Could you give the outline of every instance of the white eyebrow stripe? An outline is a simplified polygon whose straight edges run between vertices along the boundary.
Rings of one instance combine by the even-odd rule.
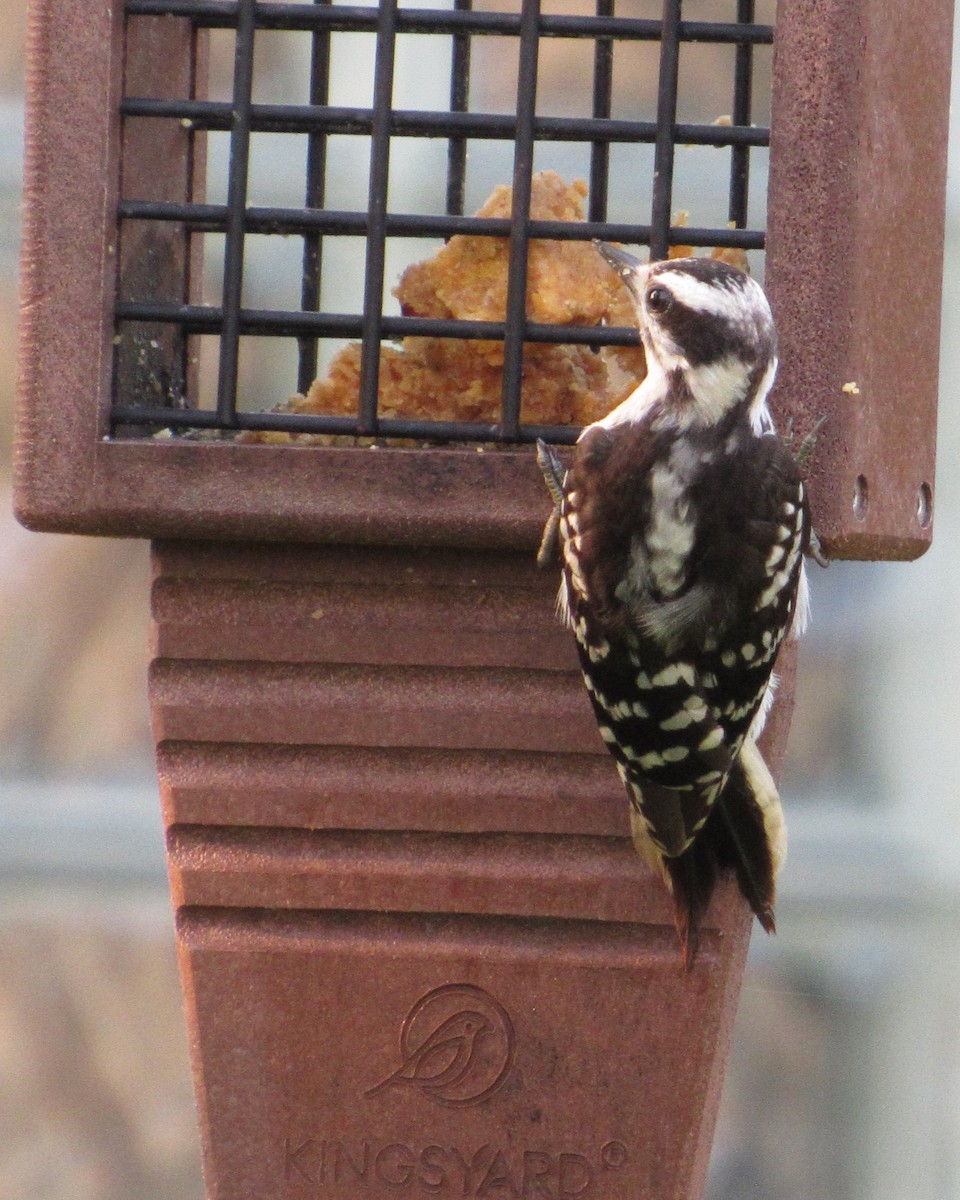
[[[708,283],[683,271],[666,269],[655,274],[648,280],[651,285],[662,282],[683,306],[695,312],[712,314],[734,321],[756,321],[757,312],[769,314],[769,307],[765,296],[758,284],[748,276],[744,275],[741,287],[729,287]]]

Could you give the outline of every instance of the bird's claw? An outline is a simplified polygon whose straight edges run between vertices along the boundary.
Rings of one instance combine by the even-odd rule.
[[[792,445],[794,437],[793,418],[789,420],[782,440],[793,456],[798,470],[803,471],[810,459],[815,448],[819,431],[828,419],[828,414],[824,414],[818,419],[810,432],[804,437],[795,454]]]
[[[564,480],[566,472],[560,459],[555,450],[542,440],[538,438],[536,444],[537,461],[542,473],[547,488],[556,506],[560,506],[564,498]]]
[[[798,471],[803,472],[809,461],[815,447],[819,431],[828,419],[828,414],[824,414],[816,422],[811,430],[803,439],[794,455],[792,445],[794,436],[793,419],[789,420],[782,441],[793,456]],[[830,560],[812,526],[810,532],[807,553],[821,567],[828,567]]]
[[[815,530],[811,526],[809,538],[807,553],[821,567],[826,568],[830,564],[830,559],[824,550]]]
[[[556,452],[541,439],[537,439],[536,447],[537,461],[554,506],[546,522],[536,558],[537,567],[543,568],[549,565],[557,555],[560,514],[564,495],[563,485],[565,474],[563,466]]]

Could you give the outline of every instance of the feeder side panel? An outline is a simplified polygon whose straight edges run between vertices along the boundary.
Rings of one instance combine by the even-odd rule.
[[[793,0],[779,5],[775,50],[767,268],[767,283],[780,333],[781,365],[775,399],[783,422],[791,420],[800,438],[824,415],[810,474],[815,523],[834,556],[856,558],[915,558],[929,545],[935,447],[947,133],[953,6],[950,0],[936,0],[921,11],[876,0]]]
[[[128,500],[112,490],[108,417],[115,382],[142,403],[181,400],[188,366],[182,338],[159,326],[128,329],[115,345],[113,309],[119,286],[130,299],[157,294],[181,304],[199,277],[199,249],[187,250],[182,227],[128,224],[121,243],[116,214],[118,198],[145,198],[190,199],[190,135],[179,121],[128,121],[123,129],[118,109],[123,90],[160,97],[186,97],[206,68],[202,37],[197,45],[190,20],[162,17],[125,20],[122,5],[88,4],[81,0],[33,0],[29,28],[21,308],[16,425],[15,504],[18,518],[31,528],[94,533],[137,533],[122,511]],[[202,170],[204,147],[200,137],[192,150],[194,172]],[[135,493],[137,480],[126,482]]]
[[[120,91],[122,6],[90,5],[81,0],[33,0],[29,14],[20,331],[16,422],[15,503],[20,521],[35,528],[58,528],[96,504],[93,494],[95,442],[102,431],[99,422],[109,395],[113,291],[116,244],[115,218],[119,123],[116,112]]]

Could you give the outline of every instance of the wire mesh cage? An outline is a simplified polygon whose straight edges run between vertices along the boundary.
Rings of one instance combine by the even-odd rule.
[[[428,8],[391,0],[375,5],[207,0],[126,0],[127,50],[124,77],[115,380],[109,430],[115,436],[167,430],[261,431],[514,442],[575,440],[577,428],[538,424],[524,412],[524,359],[533,343],[599,348],[636,342],[630,328],[538,320],[528,304],[528,251],[532,239],[623,241],[647,246],[653,258],[665,257],[673,245],[762,249],[772,28],[769,4],[747,0],[687,4],[696,19],[686,19],[681,2],[543,6],[538,0],[474,5],[468,0]],[[458,340],[497,346],[499,410],[472,421],[380,411],[382,342],[409,338]],[[454,236],[507,245],[502,310],[480,319],[394,301],[390,287],[417,258]],[[361,339],[353,412],[263,411],[292,392],[306,393],[348,339]],[[182,95],[156,94],[138,62],[158,20],[182,24],[181,44],[190,64]],[[535,172],[556,167],[589,180],[583,221],[538,218],[530,212]],[[178,150],[182,198],[171,198],[167,174],[152,170],[161,128]],[[513,189],[505,215],[465,216],[503,182]],[[679,228],[673,218],[686,208],[693,224]],[[269,84],[269,62],[280,64],[279,83]]]
[[[537,538],[546,499],[529,444],[537,436],[568,444],[594,415],[570,401],[579,381],[639,354],[630,314],[569,299],[590,272],[618,286],[589,243],[593,237],[628,243],[657,258],[682,248],[747,256],[774,304],[782,361],[772,402],[780,422],[805,434],[826,416],[809,469],[817,528],[835,556],[916,558],[931,539],[952,0],[927,5],[923,22],[875,0],[643,0],[489,0],[434,6],[226,0],[129,0],[124,4],[32,0],[15,502],[20,519],[34,528],[131,535],[429,541],[529,547]],[[448,304],[446,295],[411,296],[410,278],[469,244],[473,262],[497,258],[496,302]],[[543,304],[536,258],[545,246],[566,265]],[[537,206],[545,176],[563,180],[566,206]],[[582,391],[608,409],[627,393]],[[539,404],[544,378],[563,403]],[[353,443],[392,449],[376,462]]]

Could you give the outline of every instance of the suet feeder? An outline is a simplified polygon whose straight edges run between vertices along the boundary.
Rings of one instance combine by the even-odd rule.
[[[930,540],[952,4],[934,0],[917,14],[876,0],[792,0],[760,21],[753,0],[731,0],[687,16],[679,0],[568,6],[530,0],[422,5],[234,0],[33,0],[31,30],[17,473],[17,512],[31,528],[152,538],[154,655],[149,684],[209,1196],[219,1199],[414,1194],[675,1198],[700,1196],[751,922],[732,886],[717,894],[694,970],[681,970],[667,897],[630,849],[625,802],[583,694],[571,639],[552,622],[555,580],[532,562],[548,506],[530,443],[572,443],[578,428],[524,417],[536,346],[629,347],[630,329],[533,320],[525,303],[530,242],[609,240],[645,245],[658,258],[676,244],[760,251],[782,341],[777,413],[802,436],[825,416],[810,474],[818,532],[835,556],[913,558]],[[500,345],[497,411],[469,418],[382,411],[386,341],[415,338]],[[507,238],[509,261],[502,315],[476,319],[393,306],[389,293],[405,242]],[[589,183],[584,221],[530,217],[533,177],[574,147]],[[359,343],[354,409],[327,414],[281,403],[325,373],[345,340]],[[714,45],[728,111],[690,120],[683,107],[691,47]],[[280,34],[306,65],[298,95],[277,101],[259,90],[254,58]],[[700,220],[698,186],[680,184],[687,147],[709,147],[724,209]],[[559,45],[579,66],[567,105],[541,105],[545,61]],[[494,38],[514,63],[516,80],[493,101],[476,68]],[[279,145],[299,172],[297,204],[257,190]],[[512,185],[510,216],[465,216],[486,178]],[[753,68],[772,60],[771,127],[753,123]],[[264,295],[256,276],[294,248],[293,290]],[[442,81],[443,107],[398,95],[401,59],[411,80]],[[437,170],[416,167],[416,207],[397,179],[405,155],[438,151]],[[776,765],[789,723],[790,686],[783,686],[766,746]],[[371,62],[363,104],[343,100],[358,50]],[[363,204],[352,204],[341,177],[360,163]],[[217,91],[213,61],[228,41],[230,85]],[[261,358],[281,364],[269,397],[255,368]]]

